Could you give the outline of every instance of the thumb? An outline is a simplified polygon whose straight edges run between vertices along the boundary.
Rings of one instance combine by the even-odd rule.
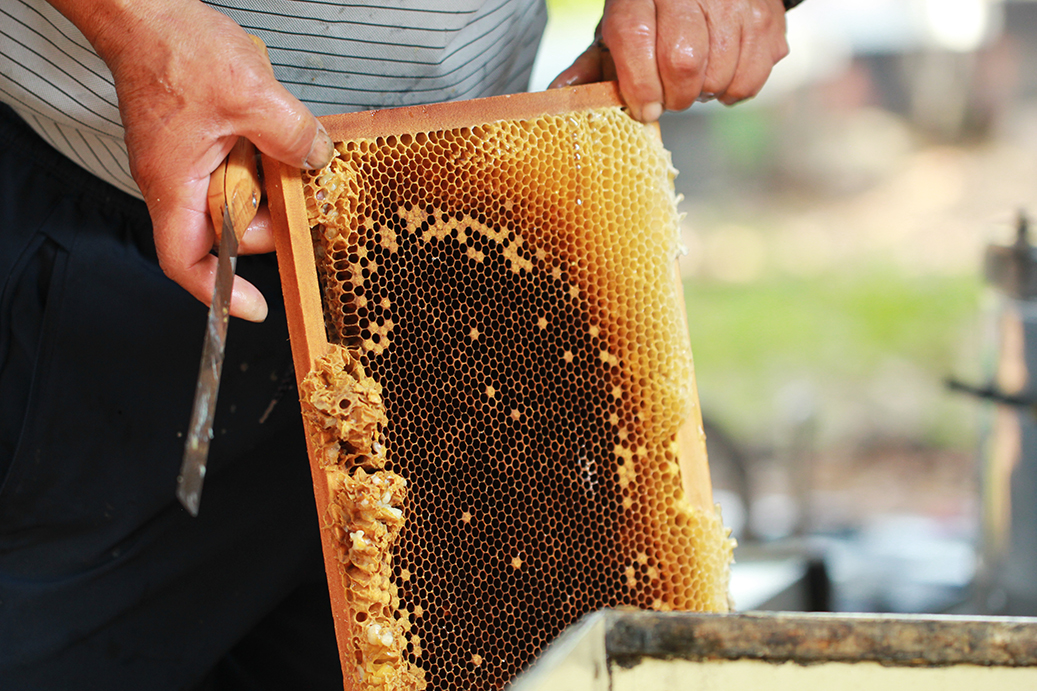
[[[243,132],[261,152],[288,165],[305,169],[319,169],[325,167],[335,154],[334,144],[323,125],[303,104],[278,85],[282,94],[271,94],[271,103],[267,104],[266,114]]]
[[[277,81],[265,46],[259,38],[249,35],[256,49],[256,56],[262,61],[264,76],[272,82],[257,90],[258,101],[250,111],[253,116],[247,132],[243,132],[261,152],[291,166],[307,169],[319,169],[325,167],[334,155],[334,145],[325,128],[303,103],[293,96]]]
[[[549,89],[583,84],[601,81],[603,76],[600,45],[594,44],[589,47],[575,60],[573,64],[557,76],[549,85]]]
[[[309,113],[303,105],[299,104],[306,116],[277,118],[281,126],[263,128],[246,135],[262,153],[288,165],[309,170],[323,168],[330,163],[335,154],[335,145],[324,126],[318,119]]]

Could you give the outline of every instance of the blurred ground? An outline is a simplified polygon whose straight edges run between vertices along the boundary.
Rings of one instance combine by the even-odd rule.
[[[843,583],[841,608],[931,611],[947,604],[947,598],[897,594],[919,585],[889,583],[910,573],[897,542],[914,535],[928,564],[949,575],[932,580],[942,588],[966,584],[974,573],[978,518],[978,450],[985,409],[975,401],[946,391],[946,377],[983,382],[992,339],[988,325],[997,305],[982,283],[981,264],[985,245],[1009,240],[1018,212],[1037,204],[1037,2],[809,0],[788,14],[791,54],[756,100],[729,109],[710,104],[663,117],[663,137],[680,172],[676,186],[683,195],[685,256],[681,264],[703,411],[712,425],[711,463],[729,524],[746,538],[776,540],[798,532],[828,538],[835,576]],[[589,42],[601,3],[556,0],[536,81],[541,88]],[[738,493],[747,499],[749,512],[727,500]],[[894,572],[875,571],[877,554]],[[917,579],[933,579],[931,567]]]

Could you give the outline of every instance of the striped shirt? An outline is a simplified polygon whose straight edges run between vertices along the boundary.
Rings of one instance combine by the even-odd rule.
[[[317,115],[478,97],[525,90],[546,18],[544,0],[249,0],[204,0],[266,43],[277,79]],[[90,172],[133,195],[141,196],[130,174],[112,74],[79,31],[44,0],[4,0],[0,5],[0,100],[8,104],[47,142]]]

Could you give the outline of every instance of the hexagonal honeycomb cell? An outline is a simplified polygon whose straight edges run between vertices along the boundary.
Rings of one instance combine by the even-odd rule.
[[[725,611],[732,543],[715,509],[690,501],[682,474],[682,444],[704,449],[683,301],[674,273],[679,241],[673,167],[655,129],[632,120],[618,104],[515,119],[480,120],[452,127],[337,139],[337,156],[326,169],[302,177],[329,348],[300,387],[313,455],[328,477],[324,529],[334,543],[343,596],[339,632],[347,689],[501,689],[567,626],[593,609],[622,606],[664,610]]]

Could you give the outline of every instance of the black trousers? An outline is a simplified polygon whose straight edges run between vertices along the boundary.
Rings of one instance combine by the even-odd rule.
[[[294,385],[262,424],[259,419],[293,376],[274,257],[241,257],[238,271],[263,290],[272,307],[266,324],[232,321],[200,517],[190,518],[173,496],[202,345],[206,308],[165,277],[156,262],[145,205],[92,177],[45,144],[6,107],[0,104],[0,688],[4,691],[64,689],[342,689],[320,552],[319,535]]]

